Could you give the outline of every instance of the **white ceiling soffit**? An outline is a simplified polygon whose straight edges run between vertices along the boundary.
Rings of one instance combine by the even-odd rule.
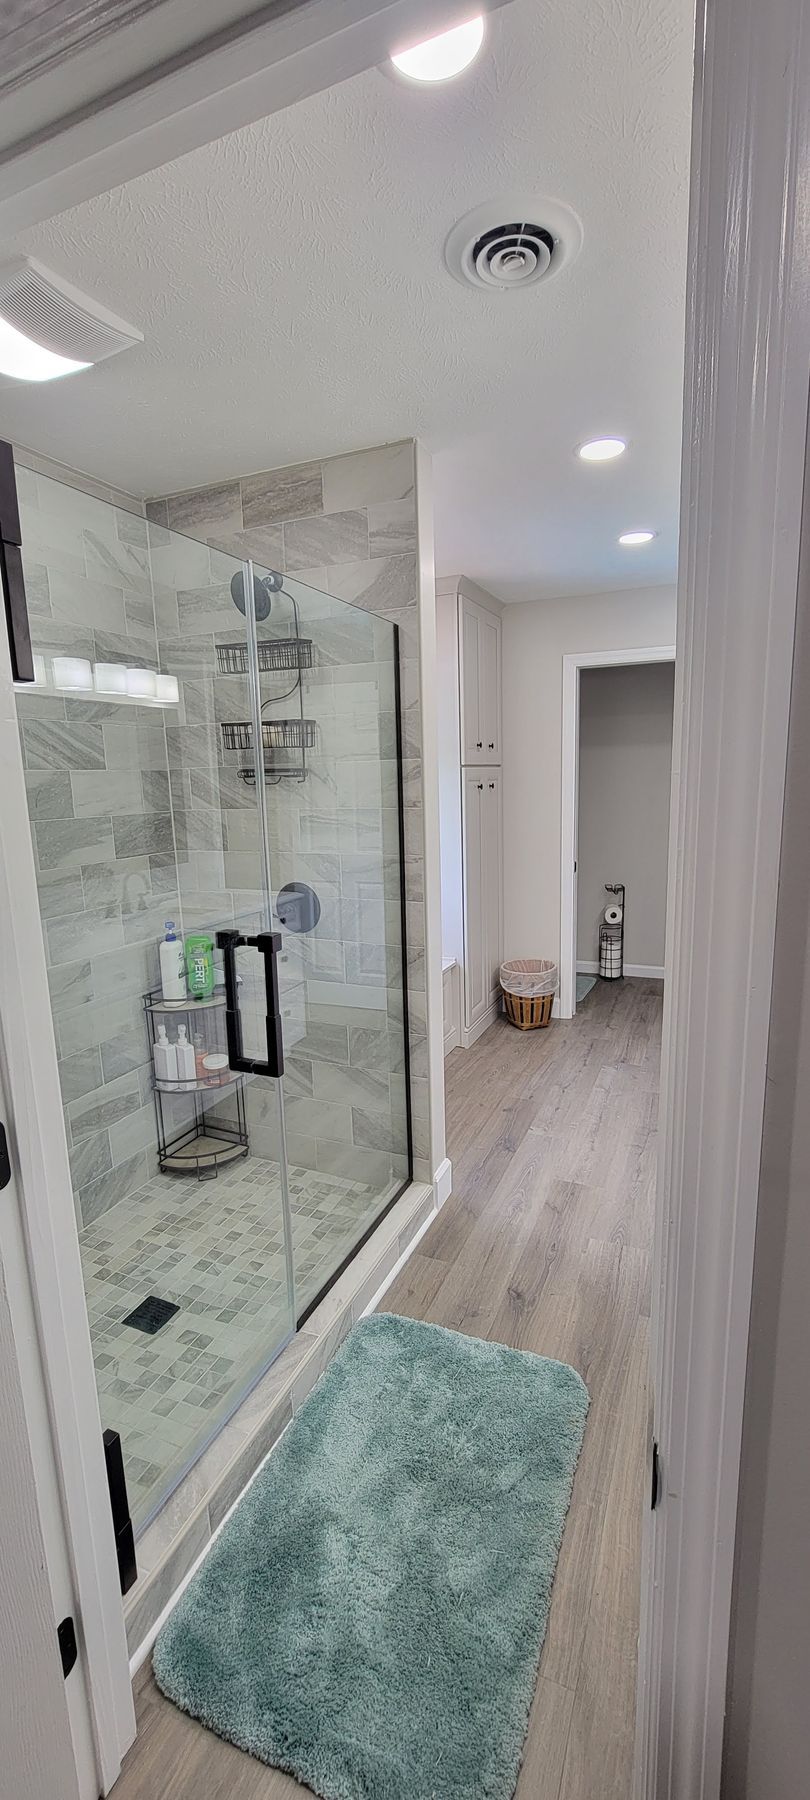
[[[382,62],[395,44],[438,31],[469,15],[469,0],[268,0],[263,6],[240,0],[49,0],[16,0],[11,24],[4,8],[0,57],[0,229],[4,234],[40,221],[222,135]],[[485,0],[490,12],[509,0]]]
[[[32,255],[144,329],[145,342],[122,357],[60,382],[4,390],[0,434],[144,496],[413,436],[420,436],[434,456],[438,573],[466,574],[506,600],[655,585],[675,579],[677,545],[693,23],[690,0],[611,0],[546,10],[534,0],[515,0],[491,20],[482,54],[463,78],[435,92],[368,71],[7,241],[7,253]],[[553,198],[573,208],[584,228],[580,254],[553,279],[510,293],[459,284],[443,263],[447,232],[475,206],[510,194]],[[613,464],[585,465],[575,454],[583,440],[610,433],[627,437],[628,451]],[[648,526],[658,535],[640,550],[619,547],[618,533]]]

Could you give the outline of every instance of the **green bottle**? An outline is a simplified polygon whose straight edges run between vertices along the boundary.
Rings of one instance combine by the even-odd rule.
[[[213,992],[214,980],[213,944],[211,938],[202,933],[188,935],[185,941],[185,952],[188,994],[191,998],[199,1000],[210,997]]]

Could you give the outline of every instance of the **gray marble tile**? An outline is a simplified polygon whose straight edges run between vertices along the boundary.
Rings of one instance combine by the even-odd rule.
[[[347,1027],[312,1021],[303,1036],[296,1044],[296,1053],[314,1062],[319,1061],[337,1062],[343,1065],[347,1064],[349,1047]]]
[[[157,667],[157,657],[154,631],[145,632],[132,630],[121,632],[110,629],[95,628],[93,632],[94,652],[97,661],[123,664],[153,669]]]
[[[61,1014],[57,1024],[57,1039],[60,1057],[64,1058],[87,1047],[97,1046],[125,1031],[140,1032],[143,1028],[143,1015],[138,996],[124,993],[111,999],[97,999],[92,1006],[82,1005]],[[113,953],[122,959],[124,954],[119,950]]]
[[[27,767],[31,769],[53,768],[59,770],[99,769],[104,767],[104,746],[101,727],[82,724],[62,724],[58,721],[38,723],[32,720],[23,723],[23,737]]]
[[[156,1126],[154,1105],[150,1094],[147,1103],[138,1111],[112,1125],[109,1134],[113,1165],[117,1166],[142,1150],[156,1151]],[[151,1081],[151,1058],[148,1067]]]
[[[158,527],[166,528],[168,524],[168,501],[164,499],[156,499],[145,502],[146,520]]]
[[[34,819],[70,819],[74,810],[74,798],[70,789],[70,775],[66,770],[61,775],[53,769],[32,769],[25,772],[25,789],[29,798],[29,818]]]
[[[72,772],[70,779],[73,801],[73,811],[76,817],[98,817],[107,813],[127,814],[143,810],[142,792],[139,771],[135,768],[106,769],[100,770],[77,770]]]
[[[353,1143],[371,1149],[398,1150],[404,1153],[407,1147],[405,1137],[398,1131],[396,1122],[387,1114],[365,1110],[354,1105],[351,1110]]]
[[[51,617],[52,611],[50,595],[48,569],[46,565],[24,557],[24,576],[26,599],[29,615],[34,620]]]
[[[124,1032],[105,1041],[101,1046],[101,1059],[104,1083],[108,1084],[120,1077],[151,1064],[151,1055],[146,1035],[145,1024],[141,1020],[139,1029],[133,1030],[129,1028]]]
[[[387,502],[372,505],[368,507],[369,554],[371,558],[415,554],[417,548],[415,511],[413,498],[403,500]]]
[[[122,633],[127,629],[122,587],[114,585],[111,580],[90,579],[53,570],[50,581],[50,595],[53,618],[60,623],[71,623],[87,629],[98,629]]]
[[[229,534],[217,534],[216,538],[209,537],[209,543],[238,560],[251,559],[260,571],[281,569],[283,562],[283,532],[280,524],[263,526],[254,525],[250,528]]]
[[[78,1194],[82,1223],[86,1227],[94,1222],[111,1207],[133,1193],[149,1179],[150,1171],[145,1153],[140,1153],[80,1188]]]
[[[91,908],[79,914],[46,920],[45,928],[49,962],[53,965],[86,959],[95,953],[101,953],[113,950],[124,942],[120,909],[116,906],[110,905]]]
[[[151,590],[143,593],[127,593],[124,598],[124,629],[136,635],[143,635],[154,638],[156,631],[155,606]]]
[[[435,1209],[432,1195],[428,1195],[416,1209],[407,1223],[398,1234],[398,1248],[401,1256],[420,1228],[430,1216],[435,1216]]]
[[[130,1074],[103,1088],[96,1093],[71,1103],[68,1108],[72,1138],[75,1144],[108,1128],[118,1120],[139,1109],[141,1105],[140,1091],[137,1075]]]
[[[327,571],[330,594],[379,615],[402,610],[416,605],[417,591],[417,573],[415,555],[386,553],[374,559],[335,565]],[[370,661],[374,659],[373,643]]]
[[[114,845],[110,818],[95,818],[36,821],[33,827],[39,869],[61,869],[77,867],[87,862],[108,860],[114,856]]]
[[[37,877],[40,917],[44,921],[82,913],[86,904],[81,872],[77,869],[65,871],[40,870]]]
[[[368,557],[368,528],[365,511],[357,510],[292,521],[284,525],[285,566],[290,572],[316,564],[325,566],[364,559]]]
[[[124,944],[131,946],[139,944],[157,946],[164,935],[165,922],[167,918],[179,919],[180,908],[178,891],[165,890],[152,903],[129,915],[123,915]]]
[[[112,1167],[111,1147],[108,1132],[102,1131],[69,1151],[69,1155],[72,1183],[75,1190],[90,1183],[109,1171]]]
[[[112,823],[116,858],[149,855],[160,855],[172,858],[174,851],[174,842],[171,816],[158,814],[115,816]]]
[[[289,1396],[279,1402],[266,1418],[256,1427],[250,1438],[218,1481],[209,1498],[209,1509],[212,1527],[215,1530],[292,1418],[293,1412],[293,1399]]]
[[[82,961],[47,970],[52,1010],[56,1018],[67,1010],[86,1007],[95,997],[90,961]]]
[[[399,1034],[394,1039],[385,1027],[378,1028],[349,1027],[349,1060],[352,1067],[374,1070],[380,1068],[395,1070],[402,1066],[404,1059],[404,1049]]]
[[[177,593],[178,617],[181,634],[187,637],[200,635],[206,637],[216,632],[231,628],[235,614],[228,581],[187,590],[179,589]]]
[[[67,1060],[59,1062],[58,1069],[62,1097],[64,1104],[80,1098],[102,1086],[101,1058],[97,1049],[91,1048],[80,1052],[74,1052]]]
[[[139,996],[156,985],[158,972],[158,958],[157,945],[147,946],[139,944],[108,955],[94,956],[92,960],[92,978],[97,1001],[114,1001],[120,997]]]
[[[140,774],[143,808],[144,812],[155,812],[167,815],[171,810],[170,780],[168,770],[143,770]],[[133,806],[132,808],[112,809],[117,810],[137,812],[138,808]]]
[[[414,449],[412,439],[325,460],[323,464],[323,503],[325,513],[366,506],[373,503],[405,500],[414,490]]]
[[[159,647],[160,655],[160,667],[165,672],[174,674],[181,678],[187,676],[193,679],[214,675],[216,671],[215,647],[213,633],[209,636],[194,636],[184,637],[161,634]]]
[[[166,521],[170,529],[206,537],[222,531],[233,532],[242,528],[240,489],[239,481],[230,481],[174,495],[168,496]]]
[[[321,513],[323,504],[321,465],[317,461],[259,473],[241,479],[243,528],[260,526],[307,517]],[[317,563],[319,558],[315,557],[309,560]]]
[[[148,545],[148,528],[146,518],[129,511],[116,510],[116,536],[123,542],[143,547]]]
[[[88,577],[94,580],[151,595],[151,580],[148,550],[146,546],[124,542],[119,539],[113,542],[88,529],[84,534],[85,557]]]
[[[388,1072],[383,1061],[373,1070],[320,1062],[312,1065],[313,1091],[317,1099],[339,1102],[348,1107],[359,1106],[363,1111],[390,1116],[391,1100]]]
[[[125,1623],[128,1648],[131,1654],[136,1651],[178,1587],[184,1576],[201,1554],[212,1534],[207,1507],[202,1507],[184,1529],[168,1555],[155,1570],[137,1582],[127,1599],[125,1610]]]
[[[107,769],[120,768],[139,770],[165,769],[167,765],[165,734],[162,721],[154,724],[134,723],[124,720],[111,720],[101,726]]]

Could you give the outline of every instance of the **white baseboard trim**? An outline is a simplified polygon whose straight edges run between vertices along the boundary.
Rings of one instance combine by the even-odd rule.
[[[494,1003],[473,1027],[461,1027],[461,1041],[462,1047],[469,1049],[495,1021],[499,1015],[500,1010],[499,1003]]]
[[[665,966],[632,964],[626,963],[623,970],[626,976],[661,980],[665,979]],[[577,960],[576,969],[577,974],[599,975],[599,965],[597,961]]]
[[[460,1047],[461,1039],[458,1026],[454,1024],[451,1030],[446,1033],[444,1039],[444,1056],[445,1058],[456,1048]]]
[[[452,1166],[450,1160],[445,1157],[437,1170],[433,1180],[433,1191],[436,1210],[440,1210],[450,1196],[452,1188]]]

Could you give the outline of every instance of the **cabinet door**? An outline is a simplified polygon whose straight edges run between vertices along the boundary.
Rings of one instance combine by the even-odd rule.
[[[479,735],[483,746],[483,759],[486,764],[500,764],[502,759],[501,742],[501,620],[481,609],[478,618]]]
[[[464,895],[464,1006],[466,1027],[473,1027],[483,1015],[489,1004],[489,988],[486,967],[485,921],[486,893],[483,848],[484,795],[485,791],[483,776],[476,770],[465,770],[463,777],[463,869]]]
[[[484,760],[483,741],[479,715],[480,659],[478,608],[461,596],[459,602],[459,658],[460,682],[461,760],[464,765],[474,765]]]
[[[500,991],[500,966],[502,958],[502,796],[501,773],[499,769],[489,768],[481,772],[484,785],[481,795],[482,809],[481,852],[484,887],[483,914],[484,983],[487,1008],[498,999]]]

